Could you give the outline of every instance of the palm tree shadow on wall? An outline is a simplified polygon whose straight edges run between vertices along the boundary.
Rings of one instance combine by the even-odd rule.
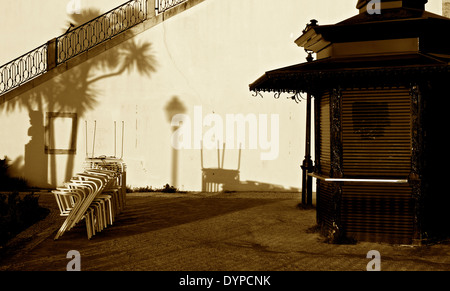
[[[55,144],[55,135],[60,134],[51,128],[52,120],[49,116],[67,116],[63,114],[73,114],[72,122],[77,122],[88,112],[95,109],[98,105],[102,92],[98,85],[101,80],[116,77],[126,73],[138,72],[142,76],[150,77],[156,70],[157,62],[151,51],[151,43],[147,42],[139,43],[132,38],[123,43],[71,69],[26,93],[2,105],[8,113],[18,109],[27,109],[30,119],[30,126],[28,133],[31,139],[25,146],[25,155],[23,168],[15,169],[15,173],[21,173],[33,186],[44,187],[53,187],[57,185],[56,162],[56,155],[67,155],[67,162],[64,177],[67,181],[73,174],[76,149],[69,149],[65,151],[53,151],[48,148]],[[72,15],[70,22],[76,27],[93,19],[101,14],[99,10],[87,9],[78,14]],[[77,133],[77,126],[74,126],[67,135],[71,138],[71,143],[76,145]]]

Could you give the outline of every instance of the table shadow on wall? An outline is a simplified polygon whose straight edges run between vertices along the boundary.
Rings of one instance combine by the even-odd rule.
[[[78,132],[78,121],[91,111],[101,112],[98,107],[102,98],[110,98],[102,94],[102,81],[129,73],[136,72],[145,77],[150,77],[152,73],[156,72],[157,62],[151,50],[151,42],[138,42],[132,38],[127,41],[98,55],[18,97],[2,105],[6,113],[12,113],[20,109],[24,109],[28,111],[30,119],[30,126],[27,133],[31,140],[25,145],[23,166],[16,165],[15,173],[19,173],[34,186],[45,188],[55,187],[61,179],[57,174],[57,155],[67,155],[64,177],[65,181],[70,179],[73,174]],[[92,9],[82,10],[80,15],[74,14],[70,22],[74,28],[100,15],[100,11]],[[72,126],[68,126],[68,131],[63,134],[68,139],[62,142],[58,141],[58,135],[62,135],[55,127],[55,123],[63,120],[58,118],[69,118]],[[57,144],[65,144],[64,148],[58,148]]]

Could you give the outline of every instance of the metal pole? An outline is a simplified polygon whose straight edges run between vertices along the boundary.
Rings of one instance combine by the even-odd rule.
[[[218,166],[219,170],[221,168],[220,161],[220,145],[218,140],[217,143],[217,152],[218,162]]]
[[[92,158],[94,158],[95,145],[96,131],[96,119],[94,122],[94,133],[93,137],[92,152]]]
[[[123,158],[123,154],[124,142],[124,121],[122,121],[122,140],[121,155],[121,159]]]
[[[201,155],[201,166],[202,170],[204,169],[203,156],[203,139],[201,142],[201,147],[200,151]]]
[[[89,157],[88,156],[88,133],[87,124],[87,120],[85,120],[85,137],[86,135],[85,142],[85,158]]]
[[[308,173],[313,171],[313,164],[311,158],[311,94],[307,93],[307,121],[306,136],[307,134],[306,143],[306,152],[305,156],[306,162],[305,164],[306,168],[306,173],[307,177],[306,178],[307,204],[308,206],[312,206],[312,177],[308,175]]]
[[[313,167],[311,157],[311,94],[307,92],[306,120],[305,146],[305,155],[302,166],[301,165],[302,171],[302,204],[305,205],[312,206],[312,177],[307,174],[313,171]],[[308,52],[307,62],[313,62],[312,54]]]
[[[301,165],[302,171],[302,204],[304,205],[309,204],[307,205],[312,205],[312,193],[311,182],[309,178],[308,173],[311,169],[311,165],[312,163],[310,153],[310,149],[311,127],[311,97],[309,93],[307,94],[306,121],[305,146],[305,155],[302,166]]]
[[[223,143],[222,156],[222,163],[221,168],[224,168],[224,163],[225,153],[226,145],[227,144]]]
[[[241,157],[242,145],[240,142],[239,149],[238,163],[238,167],[237,170],[240,170]]]

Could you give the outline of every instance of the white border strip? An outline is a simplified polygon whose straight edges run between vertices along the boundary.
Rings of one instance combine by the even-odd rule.
[[[392,183],[403,184],[408,183],[408,179],[366,179],[346,178],[329,178],[321,176],[311,173],[308,174],[308,175],[315,178],[328,182],[350,182],[371,183]]]

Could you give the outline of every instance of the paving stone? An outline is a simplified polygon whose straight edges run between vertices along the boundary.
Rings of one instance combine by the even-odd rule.
[[[70,250],[78,250],[81,256],[81,269],[85,271],[365,271],[370,260],[365,257],[370,250],[377,250],[381,256],[381,271],[404,271],[450,270],[450,244],[446,243],[424,246],[406,246],[367,242],[345,245],[327,244],[319,233],[310,231],[316,224],[316,213],[314,209],[304,210],[298,208],[299,193],[174,193],[129,194],[126,209],[117,219],[114,225],[95,235],[91,240],[87,240],[85,227],[82,223],[55,241],[53,237],[64,219],[58,215],[56,204],[51,194],[40,194],[40,204],[52,210],[49,216],[20,235],[8,248],[8,253],[3,253],[0,263],[0,270],[64,271],[69,261],[66,256]]]

